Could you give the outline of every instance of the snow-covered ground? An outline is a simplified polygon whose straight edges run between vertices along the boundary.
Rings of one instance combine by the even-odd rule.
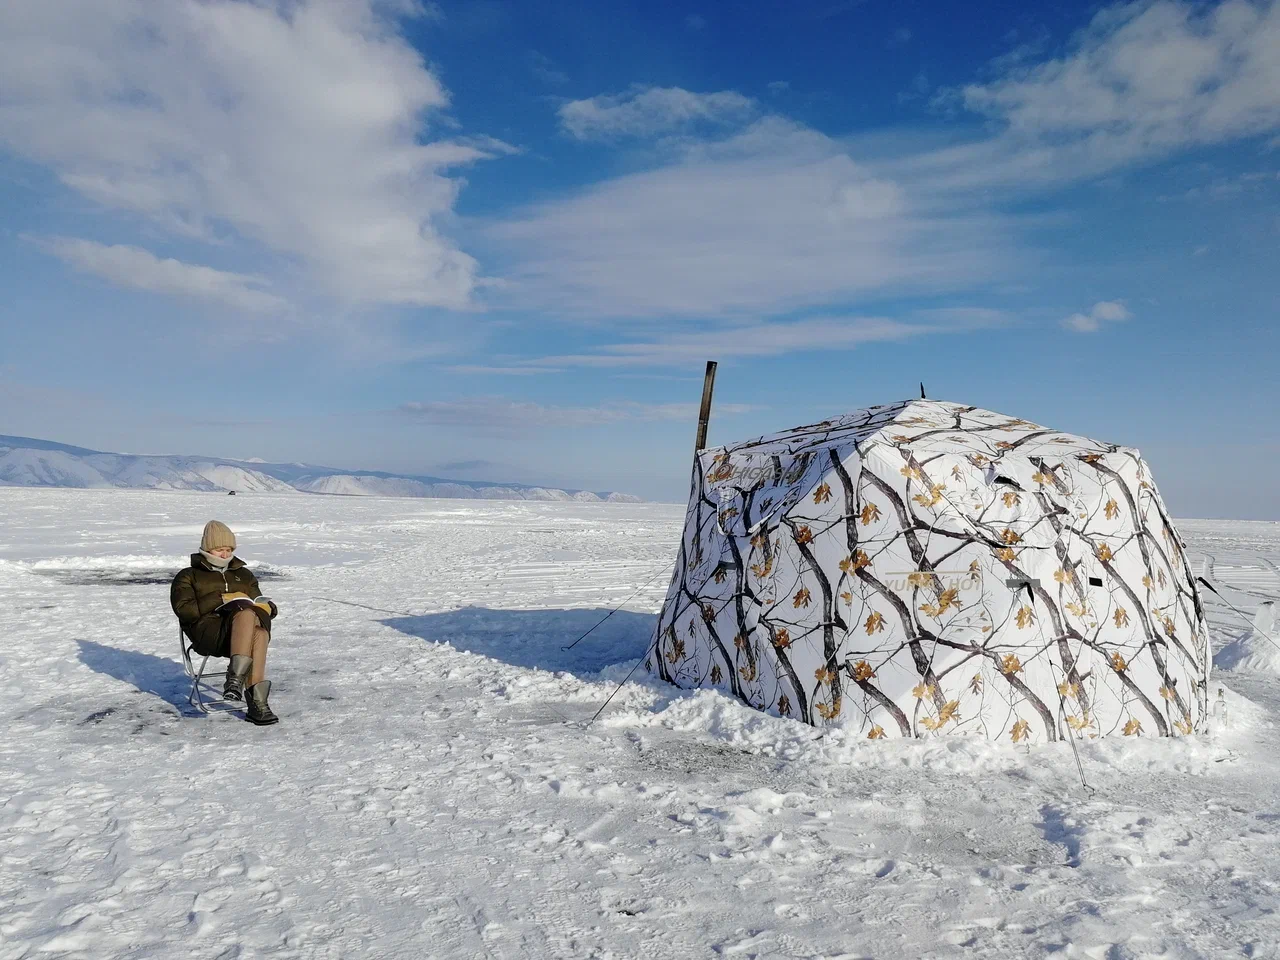
[[[1077,743],[1085,788],[1070,745],[1027,748],[966,738],[864,742],[759,714],[711,692],[682,693],[636,676],[594,726],[583,726],[647,646],[684,514],[675,505],[427,501],[151,492],[2,489],[0,505],[0,958],[467,957],[962,957],[1203,958],[1280,956],[1280,681],[1262,655],[1233,659],[1247,668],[1214,676],[1227,691],[1231,725],[1215,735],[1167,741],[1126,738]],[[255,728],[230,715],[203,717],[188,709],[166,585],[211,516],[229,521],[281,610],[271,654],[278,727]],[[1231,602],[1251,614],[1261,600],[1280,596],[1280,525],[1186,521],[1180,528]],[[1210,594],[1216,647],[1248,630]],[[570,652],[561,650],[624,599],[626,606]]]

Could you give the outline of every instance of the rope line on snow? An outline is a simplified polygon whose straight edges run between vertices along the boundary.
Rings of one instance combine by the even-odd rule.
[[[629,681],[641,663],[647,661],[651,654],[655,651],[660,638],[659,624],[655,626],[654,635],[644,654],[636,662],[627,674],[601,705],[594,715],[583,725],[583,729],[589,728],[604,711],[612,700]],[[667,570],[669,565],[665,564],[661,569],[626,600],[595,625],[585,634],[564,650],[571,648],[633,597],[637,595],[642,589]]]
[[[316,596],[309,599],[351,606],[383,613],[388,613],[403,617],[410,618],[414,617],[418,615],[373,606],[366,604],[333,598]]]
[[[664,563],[663,567],[647,580],[629,596],[569,645],[561,647],[562,651],[570,650],[629,602],[671,566],[669,563]]]

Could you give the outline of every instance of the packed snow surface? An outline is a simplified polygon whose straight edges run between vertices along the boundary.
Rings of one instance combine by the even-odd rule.
[[[757,712],[709,690],[684,692],[653,683],[640,668],[594,725],[585,724],[645,652],[679,538],[684,508],[654,504],[454,501],[13,488],[0,491],[0,960],[27,958],[439,957],[1170,958],[1280,957],[1280,677],[1244,666],[1214,676],[1211,703],[1221,685],[1229,719],[1210,735],[1168,740],[1123,737],[1035,747],[963,737],[869,742]],[[270,656],[278,727],[254,728],[230,712],[205,718],[189,708],[166,586],[212,516],[227,521],[281,609]],[[1246,617],[1280,590],[1280,524],[1182,522],[1194,561]],[[1205,594],[1218,650],[1251,631],[1224,602]],[[563,649],[620,603],[623,607],[569,651]]]

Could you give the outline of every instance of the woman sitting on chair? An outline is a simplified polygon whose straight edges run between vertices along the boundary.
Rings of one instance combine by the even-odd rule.
[[[223,693],[225,700],[247,700],[245,719],[259,725],[274,724],[280,719],[271,711],[268,700],[271,684],[265,676],[271,622],[278,612],[273,601],[260,605],[251,602],[261,597],[258,581],[240,558],[234,556],[236,541],[233,532],[220,521],[210,520],[204,528],[199,552],[191,555],[191,566],[176,574],[171,587],[171,605],[196,653],[205,656],[230,657]]]

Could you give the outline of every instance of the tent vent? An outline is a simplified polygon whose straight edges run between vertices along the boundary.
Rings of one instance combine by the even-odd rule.
[[[1101,578],[1097,577],[1089,576],[1089,584],[1092,586],[1103,586],[1103,582]]]

